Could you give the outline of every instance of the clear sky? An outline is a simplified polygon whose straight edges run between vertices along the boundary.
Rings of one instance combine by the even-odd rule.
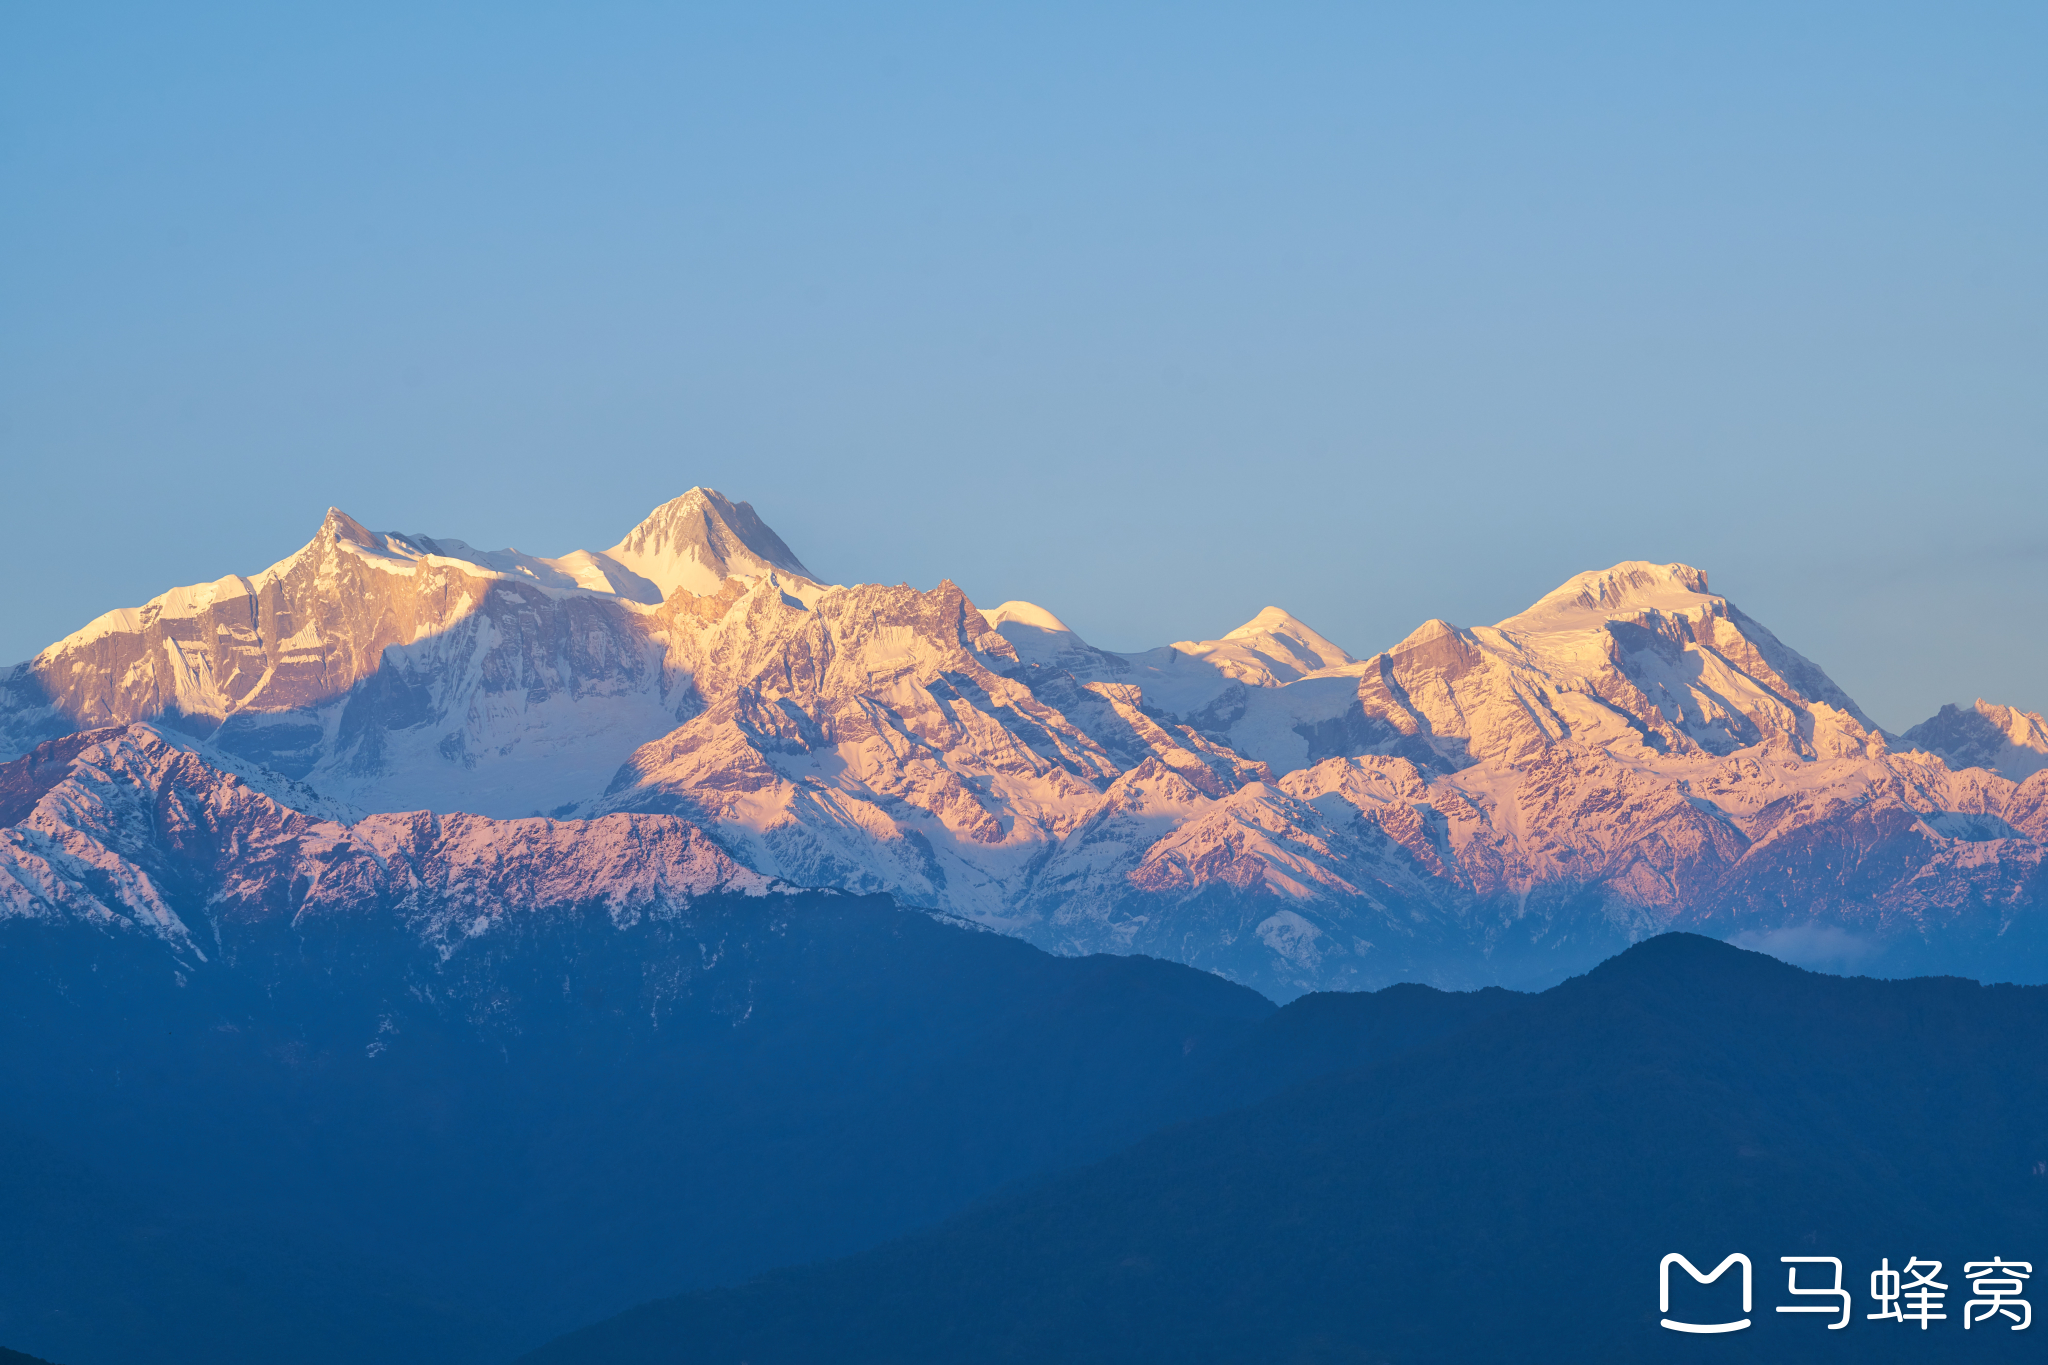
[[[1361,655],[1434,616],[1480,625],[1510,614],[1575,571],[1627,558],[1689,561],[1897,729],[1975,695],[2048,709],[2048,6],[2025,4],[1199,5],[355,4],[13,4],[0,9],[0,521],[9,590],[0,609],[0,659],[21,659],[105,609],[276,560],[306,541],[331,503],[368,524],[550,554],[611,544],[651,506],[696,483],[751,501],[823,578],[960,584],[981,604],[1028,597],[1112,649],[1218,634],[1275,602]]]

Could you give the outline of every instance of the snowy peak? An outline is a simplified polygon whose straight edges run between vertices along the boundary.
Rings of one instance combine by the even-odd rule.
[[[1476,760],[1527,763],[1560,742],[1588,743],[1621,755],[1728,754],[1746,746],[1776,742],[1807,758],[1866,753],[1884,743],[1871,722],[1824,672],[1708,588],[1707,574],[1689,565],[1632,561],[1575,576],[1526,610],[1491,627],[1462,630],[1438,619],[1427,622],[1391,650],[1366,662],[1359,695],[1363,714],[1349,723],[1352,744],[1371,752],[1409,755],[1419,764],[1457,769]]]
[[[726,580],[736,576],[763,576],[778,572],[813,581],[814,576],[747,502],[735,504],[713,489],[694,488],[654,510],[605,556],[656,585],[664,598],[679,590],[702,596],[715,595]]]
[[[1419,626],[1388,652],[1395,654],[1409,653],[1432,645],[1449,637],[1464,638],[1466,633],[1453,624],[1440,618],[1432,618]]]
[[[1978,700],[1968,711],[1951,704],[1943,706],[1937,715],[1907,730],[1901,738],[1912,748],[1938,755],[1954,769],[1982,768],[1995,771],[2017,783],[2048,767],[2048,722],[2039,714]]]
[[[1497,638],[1534,657],[1581,660],[1593,641],[1682,730],[1716,753],[1782,728],[1803,748],[1834,743],[1817,732],[1848,726],[1840,742],[1851,743],[1878,727],[1826,673],[1727,600],[1709,591],[1707,573],[1690,565],[1627,561],[1605,570],[1582,573],[1494,629]],[[1806,717],[1788,725],[1791,712]]]
[[[557,559],[528,554],[517,549],[482,550],[453,537],[373,532],[339,509],[330,508],[316,537],[301,552],[268,572],[278,574],[309,555],[316,559],[336,553],[360,556],[387,571],[408,572],[421,565],[468,566],[484,573],[559,591],[599,593],[654,607],[678,588],[702,596],[715,595],[729,578],[784,574],[810,581],[810,572],[746,502],[734,504],[713,489],[694,488],[649,513],[616,547],[602,553],[578,549]]]
[[[1483,656],[1470,633],[1440,618],[1433,618],[1418,627],[1384,655],[1396,677],[1418,677],[1425,672],[1441,676],[1446,685],[1479,664]]]
[[[1180,641],[1169,647],[1172,652],[1216,669],[1221,677],[1250,687],[1278,688],[1309,677],[1357,667],[1358,660],[1279,607],[1267,606],[1252,619],[1216,640]]]
[[[1656,564],[1645,561],[1625,561],[1606,569],[1578,574],[1521,613],[1498,623],[1495,629],[1520,634],[1597,630],[1612,620],[1637,618],[1653,610],[1670,616],[1726,610],[1725,600],[1709,594],[1706,572],[1682,563]]]
[[[347,542],[373,549],[382,549],[386,538],[373,533],[338,508],[329,507],[315,541],[324,540],[330,542]]]
[[[1121,658],[1091,646],[1051,611],[1028,601],[1011,600],[979,613],[992,629],[1009,642],[1022,664],[1065,670],[1086,681],[1119,677],[1128,667]]]
[[[1221,641],[1243,644],[1270,658],[1289,659],[1302,674],[1350,665],[1358,662],[1353,656],[1278,606],[1267,606],[1249,621],[1226,634]]]
[[[1048,633],[1071,634],[1071,628],[1052,612],[1033,603],[1020,600],[1007,601],[992,609],[985,609],[980,612],[991,629],[1001,631],[1004,626],[1013,624]]]

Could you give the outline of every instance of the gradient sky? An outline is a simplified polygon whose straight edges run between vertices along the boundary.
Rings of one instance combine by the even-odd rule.
[[[1217,634],[1277,602],[1362,656],[1433,616],[1484,625],[1581,570],[1628,558],[1689,561],[1896,729],[1975,695],[2048,710],[2048,7],[2029,5],[633,5],[572,5],[21,5],[0,8],[0,522],[8,580],[0,659],[19,659],[99,613],[179,584],[256,570],[304,544],[331,503],[368,524],[550,554],[613,544],[648,508],[696,483],[751,501],[823,578],[961,584],[981,605],[1028,597],[1111,649]]]

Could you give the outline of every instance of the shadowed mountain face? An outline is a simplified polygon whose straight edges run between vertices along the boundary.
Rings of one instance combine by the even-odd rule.
[[[163,904],[194,932],[169,938],[122,921],[0,919],[0,1207],[10,1234],[0,1252],[0,1338],[73,1365],[190,1362],[491,1362],[678,1285],[726,1283],[773,1265],[845,1253],[944,1216],[1005,1183],[1099,1155],[1168,1117],[1212,1107],[1206,1069],[1238,1057],[1272,1004],[1216,977],[1141,957],[1068,959],[871,901],[828,895],[703,896],[659,914],[616,915],[602,903],[534,904],[474,935],[422,936],[417,915],[445,889],[406,904],[305,902],[291,915],[213,914],[185,888],[162,886]]]
[[[205,741],[208,763],[265,768],[303,783],[333,822],[416,813],[513,818],[663,817],[681,857],[721,856],[761,879],[893,898],[1066,952],[1144,952],[1220,972],[1275,997],[1417,979],[1445,986],[1546,985],[1658,931],[1692,929],[1830,968],[2043,979],[2043,841],[2048,838],[2048,727],[2037,717],[1981,703],[1893,737],[1882,733],[1822,670],[1712,590],[1692,566],[1631,562],[1580,575],[1491,628],[1429,621],[1392,648],[1360,661],[1277,607],[1222,637],[1125,655],[1092,648],[1046,608],[1014,601],[983,612],[955,586],[822,585],[749,505],[697,488],[655,511],[611,549],[551,559],[424,536],[373,533],[335,511],[304,550],[259,575],[174,590],[137,609],[107,613],[0,682],[0,755],[87,727],[142,722]]]
[[[2048,988],[1986,987],[1950,978],[1893,982],[1823,977],[1688,935],[1645,943],[1587,975],[1361,1069],[1324,1076],[1244,1108],[1166,1130],[1124,1152],[861,1256],[650,1304],[528,1356],[527,1365],[777,1365],[782,1362],[1668,1360],[1716,1361],[2034,1359],[2040,1343],[2002,1317],[1962,1328],[1966,1262],[2048,1259]],[[1684,1336],[1659,1327],[1658,1263],[1675,1250],[1706,1271],[1735,1251],[1755,1267],[1750,1327],[1721,1337]],[[1948,1317],[1927,1329],[1870,1319],[1869,1272],[1916,1257],[1943,1262]],[[1775,1312],[1817,1300],[1790,1297],[1781,1256],[1838,1256],[1855,1303],[1846,1329],[1829,1332],[1824,1316]],[[1703,1289],[1679,1274],[1670,1312],[1677,1320],[1713,1323],[1743,1317],[1734,1280]],[[1263,1027],[1320,1026],[1302,1000]],[[1831,1270],[1805,1267],[1800,1284],[1824,1283]]]

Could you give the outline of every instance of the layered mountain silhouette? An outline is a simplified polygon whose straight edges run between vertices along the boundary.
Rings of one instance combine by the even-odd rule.
[[[644,1299],[853,1251],[949,1215],[1005,1187],[1097,1158],[1161,1127],[1253,1102],[1290,1083],[1404,1051],[1520,1001],[1504,990],[1449,996],[1420,986],[1304,1000],[1281,1021],[1270,1001],[1214,975],[1140,956],[1055,957],[1010,938],[865,898],[792,890],[740,872],[741,888],[682,880],[662,841],[699,835],[667,818],[614,816],[585,827],[452,816],[322,822],[278,803],[289,780],[227,773],[139,724],[55,741],[0,771],[3,811],[92,902],[0,920],[0,1218],[0,1338],[73,1365],[303,1361],[494,1362]],[[158,834],[106,863],[106,845],[147,827]],[[72,823],[55,838],[35,822],[60,809]]]
[[[2048,728],[2039,717],[1982,702],[1888,736],[1823,671],[1712,590],[1697,568],[1632,562],[1581,575],[1491,628],[1428,621],[1394,647],[1360,661],[1277,607],[1219,639],[1124,655],[1093,648],[1046,608],[1013,601],[982,611],[957,588],[822,584],[747,504],[698,488],[661,507],[610,549],[549,559],[419,535],[376,534],[334,511],[305,549],[261,573],[168,592],[140,608],[110,612],[12,671],[0,686],[0,754],[29,758],[38,745],[137,723],[201,763],[270,791],[322,831],[303,846],[308,894],[400,896],[386,851],[404,844],[406,877],[453,887],[472,919],[505,909],[461,864],[509,857],[629,910],[715,889],[779,885],[878,894],[1065,952],[1144,952],[1223,973],[1275,997],[1417,979],[1447,986],[1550,984],[1649,934],[1686,928],[1834,968],[2041,980],[2042,842],[2048,831]],[[27,812],[0,857],[0,901],[10,914],[128,913],[162,832],[114,829],[110,793],[88,832],[74,804]]]
[[[225,924],[206,960],[168,967],[160,944],[101,925],[7,921],[0,984],[0,1155],[0,1334],[64,1362],[493,1361],[638,1299],[649,1301],[531,1352],[531,1365],[832,1361],[1744,1360],[2018,1358],[2034,1341],[1999,1319],[1962,1329],[1970,1261],[2028,1261],[2048,1235],[2048,987],[1833,978],[1690,935],[1662,935],[1540,996],[1396,986],[1374,994],[1311,994],[1279,1009],[1210,975],[1139,957],[1064,958],[874,901],[811,894],[701,898],[687,919],[619,926],[601,906],[538,909],[518,939],[425,952],[393,915]],[[1921,1329],[1870,1319],[1869,1272],[1915,1259],[1944,1262],[1947,1316]],[[1657,1295],[1659,1262],[1676,1251],[1704,1269],[1739,1251],[1754,1265],[1750,1327],[1710,1342],[1658,1324],[1731,1319],[1736,1280]],[[1853,1302],[1847,1328],[1788,1314],[1781,1256],[1839,1257]]]
[[[1116,1155],[856,1257],[655,1302],[527,1356],[522,1365],[793,1365],[797,1362],[1145,1362],[1730,1361],[2034,1359],[2040,1348],[2018,1310],[1963,1326],[1971,1262],[2026,1262],[2024,1286],[2037,1286],[2048,1234],[2047,990],[1938,979],[1893,982],[1823,977],[1692,935],[1668,935],[1634,948],[1589,974],[1364,1066],[1329,1073],[1242,1108],[1169,1128]],[[1938,1321],[1873,1320],[1871,1271],[1939,1260]],[[1821,1301],[1789,1295],[1787,1256],[1837,1258],[1848,1314],[1779,1313]],[[1703,1287],[1676,1270],[1669,1303],[1659,1303],[1659,1264],[1676,1251],[1708,1273],[1731,1252],[1750,1258],[1753,1307],[1742,1302],[1739,1271]],[[1317,1030],[1310,996],[1261,1026]],[[1722,1336],[1687,1335],[1663,1328],[1663,1319],[1744,1326]],[[1799,1266],[1803,1287],[1835,1283],[1831,1267]]]
[[[530,902],[517,925],[422,938],[415,918],[431,904],[303,903],[280,914],[226,914],[175,944],[95,920],[0,920],[0,1340],[69,1365],[503,1362],[561,1332],[686,1285],[729,1283],[772,1266],[846,1253],[943,1217],[1007,1184],[1099,1156],[1178,1116],[1210,1111],[1267,1088],[1242,1062],[1272,1002],[1212,975],[1142,957],[1055,958],[1014,940],[897,909],[884,899],[803,894],[698,896],[684,913],[619,917],[602,899]],[[203,886],[157,884],[166,905],[192,919]]]

